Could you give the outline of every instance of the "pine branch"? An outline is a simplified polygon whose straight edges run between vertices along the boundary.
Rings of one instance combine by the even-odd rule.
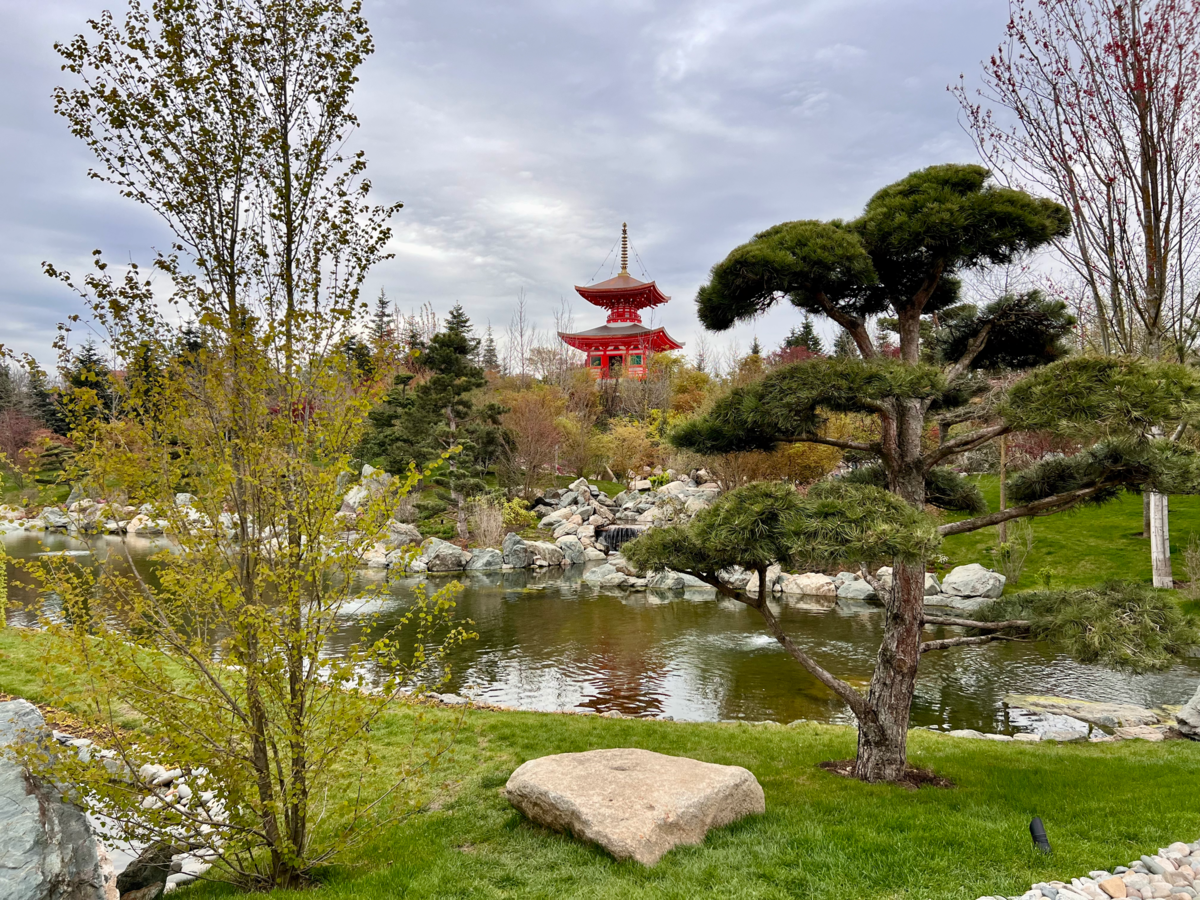
[[[1020,506],[957,522],[939,526],[937,531],[943,536],[967,533],[1014,519],[1025,517],[1036,517],[1050,515],[1075,506],[1092,496],[1113,487],[1110,483],[1101,483],[1090,487],[1052,496]]]
[[[985,630],[1001,630],[1009,628],[1020,628],[1027,629],[1033,626],[1031,621],[1021,619],[992,622],[965,619],[954,617],[932,616],[925,616],[923,622],[927,625],[935,625],[954,626]]]
[[[972,450],[1000,436],[1009,433],[1013,430],[1006,422],[963,435],[947,441],[941,445],[925,460],[926,469],[931,468],[946,458],[955,454]]]
[[[965,352],[946,372],[947,381],[952,382],[963,375],[977,356],[983,350],[992,329],[994,321],[989,321],[984,326],[970,341]]]
[[[997,633],[974,637],[961,637],[925,642],[920,645],[920,652],[923,654],[927,652],[961,646],[973,646],[985,644],[998,640],[1015,641],[1022,639]]]
[[[867,443],[809,435],[802,435],[779,439],[784,443],[812,443],[830,446],[847,450],[851,450],[878,455],[883,451],[878,443]]]

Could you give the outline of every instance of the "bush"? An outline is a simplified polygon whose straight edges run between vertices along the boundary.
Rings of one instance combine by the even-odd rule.
[[[536,525],[539,520],[538,515],[529,508],[529,503],[522,498],[514,498],[504,503],[502,514],[502,524],[506,530],[519,531]]]

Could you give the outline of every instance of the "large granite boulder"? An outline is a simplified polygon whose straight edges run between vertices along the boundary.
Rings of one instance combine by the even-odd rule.
[[[416,526],[392,520],[387,525],[387,535],[383,542],[388,549],[397,549],[410,546],[421,545],[423,538]]]
[[[533,557],[533,564],[537,566],[549,567],[562,566],[564,559],[564,552],[554,543],[538,541],[527,542],[527,546]]]
[[[526,542],[516,533],[510,532],[505,537],[502,544],[502,553],[503,563],[519,569],[531,565],[532,555]]]
[[[8,746],[25,740],[50,741],[40,712],[25,700],[0,703],[0,896],[6,900],[115,900],[118,896],[112,869],[83,811],[63,801],[61,791],[41,781],[4,753]]]
[[[619,860],[630,859],[653,867],[666,852],[681,844],[700,844],[709,830],[732,823],[748,815],[765,813],[764,792],[752,773],[741,767],[719,765],[637,749],[609,749],[555,755],[527,761],[512,774],[504,791],[509,802],[535,823],[599,845]]]
[[[466,566],[467,571],[481,571],[498,570],[502,568],[503,560],[501,552],[493,548],[481,548],[473,551]]]
[[[420,558],[425,564],[425,570],[429,572],[444,572],[461,571],[465,569],[471,557],[470,553],[449,542],[431,537],[425,545]]]
[[[1006,582],[1005,576],[976,563],[954,568],[943,580],[941,586],[942,593],[961,597],[994,599],[1001,596]]]
[[[855,601],[871,601],[879,599],[877,593],[870,583],[864,579],[852,573],[838,573],[842,574],[851,574],[851,578],[843,579],[836,589],[836,596],[841,599]]]
[[[579,538],[574,535],[565,535],[556,541],[557,546],[561,551],[567,563],[571,565],[583,564],[587,559],[584,547]]]
[[[1176,716],[1176,727],[1182,734],[1194,740],[1200,740],[1200,686],[1189,702],[1185,704]]]

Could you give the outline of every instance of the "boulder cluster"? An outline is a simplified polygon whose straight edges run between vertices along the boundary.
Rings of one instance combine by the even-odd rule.
[[[1200,842],[1186,843],[1178,842],[1160,850],[1154,855],[1144,855],[1125,866],[1116,866],[1112,872],[1100,870],[1089,872],[1086,877],[1072,878],[1069,882],[1057,881],[1038,883],[1023,895],[1007,898],[996,896],[982,897],[978,900],[1115,900],[1122,897],[1143,900],[1191,900],[1200,895]]]

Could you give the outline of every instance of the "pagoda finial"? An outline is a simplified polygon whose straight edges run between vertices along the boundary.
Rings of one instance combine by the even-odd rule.
[[[620,275],[628,275],[628,246],[627,223],[622,223],[621,251],[621,264]]]

